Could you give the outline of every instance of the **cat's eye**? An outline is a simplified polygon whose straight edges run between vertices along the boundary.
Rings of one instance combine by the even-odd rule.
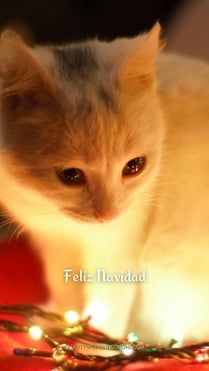
[[[131,160],[127,163],[123,169],[122,174],[124,177],[129,176],[131,176],[139,174],[144,170],[146,163],[146,157],[144,156],[140,156],[142,157],[137,157]]]
[[[86,181],[85,176],[83,171],[77,168],[68,168],[70,169],[58,170],[57,171],[57,175],[62,182],[67,185],[71,186],[75,186],[84,184]]]

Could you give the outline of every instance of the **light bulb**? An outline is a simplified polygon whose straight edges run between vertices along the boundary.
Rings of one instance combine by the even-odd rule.
[[[129,347],[122,349],[121,351],[124,355],[129,356],[132,354],[133,354],[134,350],[131,348],[127,348]]]
[[[36,325],[32,326],[29,329],[29,335],[35,340],[40,340],[43,334],[43,333],[42,329],[38,326],[34,326]]]
[[[79,322],[79,318],[80,318],[78,313],[72,310],[68,310],[70,311],[66,311],[64,314],[64,317],[66,321],[67,323],[68,321],[68,323],[73,325],[78,323]]]

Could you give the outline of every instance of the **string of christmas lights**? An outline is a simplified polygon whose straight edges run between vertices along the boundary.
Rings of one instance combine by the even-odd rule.
[[[43,340],[51,347],[51,351],[46,351],[32,347],[26,348],[15,348],[13,352],[15,356],[46,357],[52,359],[54,363],[55,367],[54,371],[65,371],[73,369],[88,369],[103,370],[112,367],[120,367],[132,362],[143,361],[151,361],[155,362],[162,358],[170,358],[182,360],[189,360],[193,362],[209,362],[209,342],[205,342],[186,346],[178,346],[177,341],[173,338],[166,348],[158,345],[151,345],[141,342],[135,332],[128,334],[127,338],[119,339],[114,339],[95,329],[89,324],[90,316],[82,321],[77,312],[71,311],[67,311],[62,315],[55,313],[45,311],[37,306],[29,305],[0,305],[0,312],[4,314],[13,315],[17,315],[24,319],[24,324],[5,319],[0,319],[0,331],[23,332],[28,333],[31,338],[37,340]],[[38,317],[50,322],[50,326],[38,326]],[[110,352],[109,355],[98,355],[98,351]]]

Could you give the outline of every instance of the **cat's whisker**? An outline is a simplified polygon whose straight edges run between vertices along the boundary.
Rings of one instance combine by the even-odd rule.
[[[0,211],[0,216],[6,216],[11,215],[9,212],[5,211]]]
[[[20,226],[19,230],[16,232],[16,239],[18,242],[18,240],[21,235],[25,230],[24,226]]]
[[[23,226],[17,225],[14,229],[9,238],[9,243],[11,243],[13,239],[13,238],[17,237],[18,232],[21,231],[22,227]]]
[[[8,225],[13,224],[13,220],[12,219],[10,220],[5,220],[0,223],[0,228],[3,228]]]
[[[9,220],[3,220],[0,224],[0,228],[3,228],[7,226],[8,225],[12,224],[13,222]]]

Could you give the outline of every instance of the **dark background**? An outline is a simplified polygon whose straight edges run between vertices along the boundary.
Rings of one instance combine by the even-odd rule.
[[[104,0],[37,0],[0,0],[0,28],[3,29],[8,26],[15,28],[20,32],[28,31],[36,42],[59,42],[83,39],[96,36],[107,39],[111,39],[120,36],[131,36],[148,29],[153,25],[156,20],[160,20],[165,27],[171,17],[179,6],[183,4],[184,0]]]

